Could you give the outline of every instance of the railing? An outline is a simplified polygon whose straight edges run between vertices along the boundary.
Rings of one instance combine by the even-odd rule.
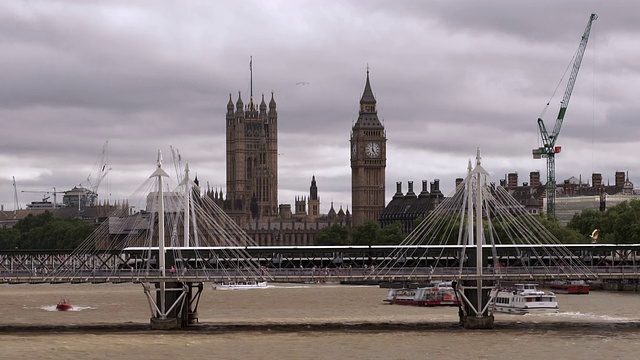
[[[266,279],[271,282],[311,282],[369,281],[373,283],[384,281],[436,281],[460,279],[477,279],[476,268],[441,267],[443,268],[392,268],[388,269],[362,268],[336,268],[270,269],[258,274],[248,274],[240,270],[184,269],[173,272],[165,270],[163,276],[161,271],[156,269],[142,270],[87,270],[62,273],[31,271],[0,271],[0,283],[128,283],[171,281],[186,282],[219,282],[233,280]],[[556,267],[534,267],[484,268],[481,278],[490,280],[537,281],[549,281],[561,279],[610,280],[624,279],[640,280],[640,266],[600,266],[579,269]]]

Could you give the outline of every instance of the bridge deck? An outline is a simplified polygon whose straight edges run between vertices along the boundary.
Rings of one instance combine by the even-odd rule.
[[[221,282],[236,280],[266,279],[270,282],[283,283],[302,283],[356,281],[428,281],[477,279],[510,281],[543,282],[561,279],[582,279],[615,280],[619,279],[640,280],[640,266],[619,266],[615,267],[589,267],[590,273],[571,273],[559,268],[551,269],[547,267],[531,268],[486,269],[485,273],[480,276],[475,273],[476,268],[415,268],[409,269],[399,268],[379,273],[366,269],[291,269],[271,270],[259,276],[252,276],[240,273],[234,274],[228,272],[205,270],[189,270],[179,274],[166,272],[164,276],[157,270],[141,272],[128,270],[93,272],[79,272],[67,275],[43,274],[34,274],[26,271],[8,272],[0,272],[0,284],[24,284],[91,283],[95,284],[110,283],[152,283],[173,281],[189,283],[210,282]]]

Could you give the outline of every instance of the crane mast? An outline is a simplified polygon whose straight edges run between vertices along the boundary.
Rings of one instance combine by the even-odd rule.
[[[595,14],[591,14],[576,54],[572,69],[553,130],[551,134],[548,133],[543,120],[539,117],[537,121],[543,146],[532,150],[534,159],[547,158],[547,181],[546,186],[547,208],[547,213],[551,215],[555,216],[555,196],[556,192],[555,169],[555,154],[560,152],[560,146],[554,146],[559,135],[567,108],[588,41],[591,29],[592,23],[598,16]]]
[[[87,201],[88,206],[96,206],[98,195],[98,190],[101,183],[105,178],[111,169],[108,165],[107,161],[108,153],[108,141],[106,141],[103,146],[101,154],[90,174],[87,177],[86,181],[78,185],[81,186],[86,183],[89,191],[87,195],[88,198]]]
[[[13,180],[14,196],[14,214],[20,209],[18,199],[17,188],[15,180],[15,176],[13,176]]]

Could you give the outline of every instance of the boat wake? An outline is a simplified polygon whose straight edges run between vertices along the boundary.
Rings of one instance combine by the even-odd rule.
[[[64,311],[76,311],[91,310],[96,309],[95,307],[78,305],[72,305],[74,306],[70,309]],[[62,312],[57,309],[57,305],[43,305],[45,306],[38,307],[35,309],[40,309],[45,311]]]
[[[544,314],[549,316],[566,317],[573,319],[580,320],[594,321],[611,322],[621,323],[628,322],[636,322],[639,320],[636,318],[631,318],[618,316],[604,315],[596,314],[592,313],[572,312],[560,312],[553,314]]]
[[[270,285],[265,285],[267,286],[246,287],[237,287],[231,288],[219,287],[215,287],[214,290],[219,291],[235,291],[254,290],[258,290],[272,288],[274,287]]]
[[[274,285],[268,285],[269,288],[288,289],[299,289],[320,288],[362,288],[362,285],[347,285],[335,283],[336,284],[318,283],[302,283],[300,284]]]

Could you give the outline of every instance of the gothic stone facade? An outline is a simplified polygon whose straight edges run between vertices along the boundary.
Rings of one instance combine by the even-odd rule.
[[[365,88],[360,101],[360,107],[358,119],[352,129],[350,143],[351,147],[352,195],[353,227],[359,226],[368,221],[379,222],[385,206],[385,179],[386,157],[386,135],[384,127],[377,117],[376,100],[371,89],[368,69]]]
[[[244,224],[253,219],[272,219],[277,216],[278,208],[277,190],[278,180],[278,138],[277,131],[278,119],[275,101],[272,94],[268,109],[263,97],[258,109],[254,102],[253,95],[250,96],[249,103],[245,108],[239,92],[235,110],[230,94],[227,106],[226,123],[227,202],[224,208],[231,218],[239,224]]]

